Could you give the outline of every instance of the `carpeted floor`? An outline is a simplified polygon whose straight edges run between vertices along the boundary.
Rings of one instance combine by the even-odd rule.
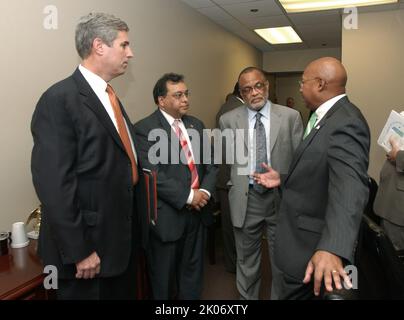
[[[236,285],[236,275],[226,271],[223,262],[223,255],[222,244],[221,229],[217,227],[215,235],[215,253],[216,263],[212,265],[209,263],[209,259],[207,254],[205,261],[204,290],[202,295],[202,299],[207,300],[238,300],[239,296]],[[270,296],[270,284],[271,278],[267,245],[266,240],[263,240],[262,265],[262,278],[260,294],[260,299],[268,300]]]

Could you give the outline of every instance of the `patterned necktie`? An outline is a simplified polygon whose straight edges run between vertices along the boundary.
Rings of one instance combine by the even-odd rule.
[[[254,127],[256,134],[256,162],[255,171],[258,173],[262,173],[266,170],[260,165],[263,163],[268,163],[267,152],[267,147],[265,127],[261,121],[262,114],[259,112],[257,112],[256,117],[256,122]],[[253,186],[254,190],[261,194],[268,190],[263,186],[254,182]]]
[[[177,136],[180,142],[183,151],[186,157],[189,169],[191,173],[191,189],[199,189],[199,179],[197,169],[190,149],[187,141],[179,125],[180,121],[180,120],[176,119],[173,124],[174,129]]]
[[[317,120],[317,115],[314,111],[311,115],[305,131],[304,134],[303,139],[304,139],[309,135],[315,124]]]
[[[118,128],[118,132],[127,154],[130,159],[132,170],[132,174],[133,184],[136,185],[138,181],[139,177],[138,175],[137,166],[128,132],[122,113],[119,103],[118,99],[112,87],[108,83],[106,90],[108,94],[114,113]]]

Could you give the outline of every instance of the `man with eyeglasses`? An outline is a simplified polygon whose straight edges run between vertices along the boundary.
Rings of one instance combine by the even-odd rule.
[[[278,299],[280,273],[278,269],[273,263],[274,241],[277,213],[280,195],[277,188],[267,189],[255,183],[253,177],[253,172],[263,172],[262,164],[270,165],[286,176],[294,152],[301,140],[303,131],[303,127],[300,115],[296,110],[275,104],[268,100],[269,84],[262,69],[254,67],[249,67],[240,72],[238,80],[241,96],[246,104],[225,114],[220,118],[219,123],[222,130],[227,129],[244,134],[244,144],[237,144],[236,140],[225,143],[233,144],[233,150],[239,152],[238,148],[249,157],[248,164],[235,162],[231,167],[230,179],[228,183],[230,188],[229,193],[230,209],[234,232],[237,254],[237,286],[241,299],[254,300],[259,298],[261,278],[261,256],[262,236],[265,235],[268,242],[272,273],[271,299]]]
[[[141,167],[157,173],[157,216],[149,226],[149,243],[147,252],[150,277],[153,294],[153,298],[157,300],[164,300],[176,298],[186,300],[200,299],[202,290],[203,274],[204,241],[207,226],[214,222],[210,204],[211,196],[215,189],[216,177],[218,170],[217,166],[213,164],[213,157],[208,164],[202,163],[207,148],[210,148],[210,139],[204,136],[204,124],[194,117],[187,115],[189,108],[189,92],[182,75],[170,73],[160,78],[155,85],[153,92],[154,100],[159,109],[135,125],[135,134],[139,149],[138,153]],[[160,145],[159,160],[153,158],[153,150]]]
[[[353,264],[353,258],[362,215],[368,199],[368,177],[367,173],[370,142],[370,132],[366,121],[358,108],[350,102],[346,95],[347,73],[341,62],[335,58],[327,57],[310,62],[303,73],[300,90],[308,108],[313,111],[302,142],[296,151],[286,179],[279,175],[276,169],[267,168],[268,172],[256,175],[254,180],[266,187],[282,186],[282,198],[276,234],[275,251],[275,262],[283,274],[281,299],[311,299],[320,297],[326,291],[330,292],[336,289],[342,289],[342,280],[348,289],[352,284],[344,269],[346,265]]]

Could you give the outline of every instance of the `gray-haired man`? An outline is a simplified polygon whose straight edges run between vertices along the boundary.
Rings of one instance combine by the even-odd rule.
[[[32,173],[35,189],[42,204],[43,212],[38,248],[38,252],[45,265],[55,265],[58,270],[58,286],[57,295],[59,299],[135,299],[135,244],[138,236],[136,210],[136,186],[138,179],[137,161],[131,133],[131,123],[126,113],[108,82],[126,71],[129,59],[134,57],[129,45],[127,24],[114,16],[101,13],[94,13],[81,18],[76,30],[76,47],[82,62],[73,75],[49,88],[38,101],[32,120],[32,131],[34,142],[32,157]]]

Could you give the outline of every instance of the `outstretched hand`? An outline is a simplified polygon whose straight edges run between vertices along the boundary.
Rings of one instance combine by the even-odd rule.
[[[281,183],[280,178],[280,174],[265,163],[260,164],[268,172],[260,173],[254,173],[253,176],[255,182],[267,188],[274,188],[280,186]]]

